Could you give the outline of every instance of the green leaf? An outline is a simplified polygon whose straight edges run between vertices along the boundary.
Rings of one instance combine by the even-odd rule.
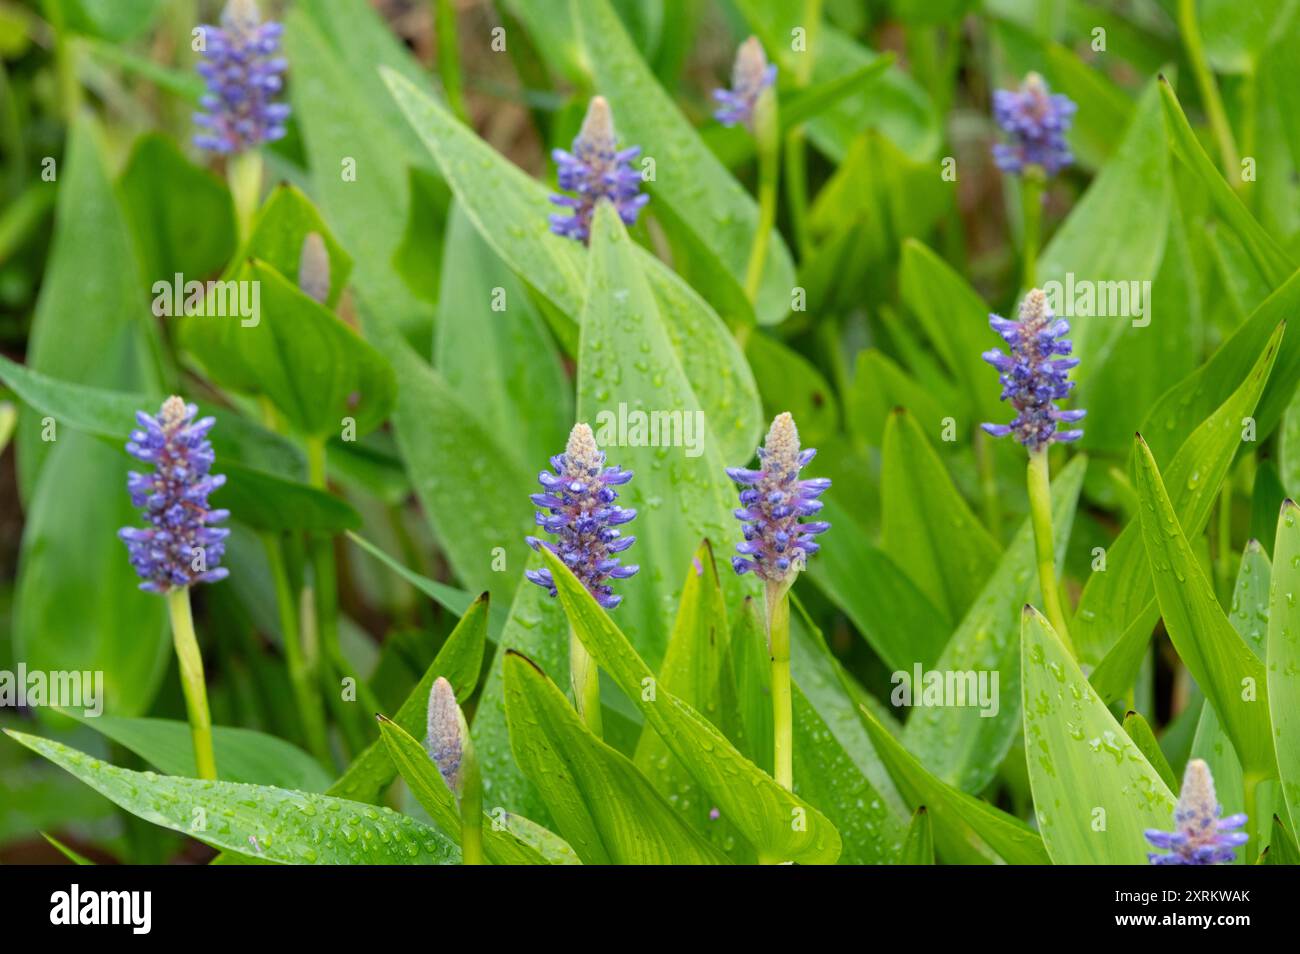
[[[1151,452],[1139,436],[1136,455],[1142,531],[1161,612],[1167,632],[1185,666],[1216,710],[1248,774],[1273,775],[1276,763],[1270,739],[1267,675],[1263,664],[1233,628],[1221,608],[1181,525]],[[1270,614],[1270,627],[1281,622],[1284,614],[1274,602]],[[1275,568],[1273,585],[1275,594],[1278,574]]]
[[[1271,578],[1267,634],[1267,689],[1273,741],[1283,796],[1293,831],[1300,816],[1300,644],[1300,611],[1296,607],[1300,584],[1300,509],[1292,499],[1283,503],[1277,527]]]
[[[1122,726],[1125,732],[1171,791],[1179,788],[1179,782],[1160,747],[1148,722],[1138,711],[1130,710],[1125,714]]]
[[[901,407],[891,416],[885,428],[882,471],[883,546],[936,606],[945,611],[951,620],[960,619],[972,603],[999,556],[1000,549],[960,495],[917,420]]]
[[[975,794],[989,786],[1020,728],[1017,654],[1020,648],[1018,607],[1039,597],[1034,539],[1030,518],[1026,518],[941,654],[928,668],[933,672],[1000,672],[996,712],[989,715],[980,707],[922,707],[911,713],[902,737],[905,746],[939,779]],[[1062,566],[1087,466],[1087,458],[1078,455],[1052,482],[1052,516],[1057,568]],[[915,659],[900,668],[911,677]]]
[[[64,844],[54,837],[45,832],[41,832],[42,837],[52,846],[68,859],[75,865],[82,866],[93,866],[95,863]]]
[[[1287,830],[1278,816],[1274,814],[1273,819],[1272,833],[1270,842],[1259,862],[1270,865],[1300,865],[1300,851],[1294,838]]]
[[[928,772],[865,706],[859,706],[859,713],[877,753],[888,769],[905,801],[911,805],[925,805],[931,810],[934,836],[941,857],[950,863],[971,864],[993,863],[990,849],[1008,863],[1041,865],[1050,863],[1040,836],[1023,822],[999,809],[940,780]]]
[[[695,864],[726,863],[726,858],[692,830],[624,756],[592,735],[559,689],[530,660],[510,650],[504,659],[504,680],[511,741],[517,762],[543,795],[560,832],[586,864]]]
[[[906,865],[935,865],[934,844],[932,828],[929,812],[925,805],[921,805],[915,810],[898,863]]]
[[[442,105],[399,76],[384,73],[393,96],[437,162],[463,210],[498,255],[554,307],[567,348],[576,353],[576,317],[584,310],[588,252],[578,243],[551,233],[547,224],[554,209],[547,188],[533,180],[455,120]],[[751,454],[758,441],[761,419],[756,384],[740,350],[724,323],[698,294],[654,256],[638,246],[633,250],[652,290],[678,362],[687,373],[719,443],[720,456],[728,461]]]
[[[1147,846],[1143,833],[1146,829],[1165,829],[1171,824],[1175,802],[1173,793],[1101,702],[1045,618],[1026,605],[1023,622],[1021,655],[1025,744],[1036,815],[1046,849],[1055,864],[1147,864]]]
[[[650,292],[633,245],[612,206],[603,202],[596,212],[591,241],[590,267],[578,362],[577,399],[578,419],[592,424],[598,446],[617,449],[617,464],[637,474],[621,491],[622,503],[637,509],[643,522],[654,521],[654,532],[641,534],[631,556],[645,569],[636,586],[628,588],[619,614],[634,645],[653,663],[662,658],[668,635],[662,607],[676,604],[685,570],[700,539],[725,540],[740,536],[732,513],[735,489],[728,477],[711,426],[714,422],[705,415],[689,374],[671,345],[671,331]],[[736,574],[728,574],[722,585],[729,602],[740,597],[744,587]],[[640,431],[634,431],[633,413],[643,422]]]
[[[380,734],[389,756],[419,802],[442,831],[459,844],[461,836],[461,817],[457,800],[423,746],[405,730],[387,718],[379,716]],[[493,864],[508,865],[532,865],[549,863],[535,849],[506,830],[498,827],[493,818],[484,816],[483,829],[484,852]]]
[[[728,303],[742,297],[745,273],[759,216],[757,204],[715,157],[652,74],[606,0],[566,0],[581,48],[580,61],[590,71],[591,85],[609,100],[617,129],[623,143],[642,146],[648,156],[655,159],[655,178],[646,185],[652,196],[652,214],[669,213],[669,221],[690,235],[690,246],[717,260],[718,267],[710,271],[731,284],[726,293],[714,296],[714,304],[726,315]],[[778,323],[789,313],[791,288],[796,284],[792,259],[779,233],[773,230],[754,308],[760,323]]]
[[[331,777],[310,755],[283,739],[248,729],[224,726],[213,726],[213,740],[219,775],[224,781],[252,783],[308,792],[324,792],[330,785]],[[155,718],[81,717],[74,711],[66,711],[81,722],[138,755],[165,775],[197,778],[190,726],[186,722]]]
[[[485,593],[469,607],[417,684],[399,708],[392,721],[407,732],[423,734],[426,725],[428,700],[434,682],[441,676],[451,683],[457,698],[469,698],[477,684],[485,646],[490,601]],[[341,777],[328,789],[328,793],[359,801],[377,803],[398,772],[384,743],[377,740],[356,757]]]
[[[852,386],[845,398],[846,417],[849,430],[859,440],[872,447],[881,447],[887,423],[897,407],[907,408],[924,426],[941,428],[945,417],[952,416],[960,423],[970,424],[968,412],[945,403],[878,349],[872,348],[859,351]]]
[[[481,237],[459,205],[454,205],[447,225],[434,345],[434,367],[506,447],[516,449],[519,459],[539,465],[563,448],[573,420],[573,399],[569,380],[542,318],[529,299],[525,286]]]
[[[1250,214],[1245,205],[1220,174],[1204,151],[1190,126],[1170,83],[1162,76],[1159,81],[1167,128],[1174,152],[1198,178],[1218,213],[1240,240],[1263,277],[1276,289],[1296,270],[1292,259]]]
[[[724,735],[691,706],[656,684],[653,701],[645,698],[644,689],[655,677],[624,635],[562,561],[547,549],[542,555],[556,583],[561,602],[572,627],[600,667],[605,670],[692,775],[721,812],[763,857],[807,863],[833,863],[841,852],[840,838],[832,825],[818,811],[784,789],[736,750]],[[802,826],[791,825],[796,818],[802,820]]]
[[[797,421],[802,442],[813,447],[831,439],[840,431],[838,405],[834,390],[818,368],[803,356],[768,334],[756,332],[749,335],[745,347],[745,354],[759,385],[764,407],[770,417],[787,410]]]
[[[128,812],[151,823],[188,835],[219,849],[247,855],[264,862],[287,864],[452,864],[460,861],[458,849],[438,831],[392,810],[313,793],[293,792],[275,787],[164,776],[127,770],[91,757],[59,743],[6,729],[9,737],[60,766]]]
[[[1275,326],[1270,340],[1253,356],[1250,370],[1233,379],[1241,384],[1192,431],[1166,469],[1175,511],[1188,536],[1196,536],[1204,529],[1223,480],[1241,444],[1242,421],[1253,414],[1277,357],[1285,326]],[[1118,651],[1127,659],[1140,659],[1142,649],[1157,618],[1150,572],[1147,568],[1139,521],[1131,520],[1107,549],[1105,570],[1094,572],[1086,581],[1071,628],[1071,638],[1085,661],[1099,660],[1110,651]],[[1105,699],[1116,698],[1111,690],[1093,682]],[[1126,689],[1131,680],[1115,679],[1111,687]]]
[[[318,210],[300,190],[283,182],[273,190],[260,211],[243,252],[245,258],[255,258],[268,264],[295,285],[300,272],[304,240],[311,234],[319,235],[325,247],[329,265],[329,291],[323,304],[330,310],[336,309],[352,271],[352,259],[338,243]]]

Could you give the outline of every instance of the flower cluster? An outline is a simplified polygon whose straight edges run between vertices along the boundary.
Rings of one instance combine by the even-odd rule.
[[[734,513],[743,525],[744,542],[737,545],[738,556],[732,559],[733,568],[739,575],[751,571],[767,582],[780,583],[805,566],[806,558],[820,549],[813,537],[829,529],[829,523],[820,520],[801,524],[801,518],[814,515],[822,509],[822,502],[817,499],[832,484],[828,478],[798,479],[800,471],[816,454],[815,449],[801,450],[797,428],[790,413],[782,413],[773,420],[763,447],[758,448],[761,469],[727,468],[727,474],[738,484],[744,487],[739,496],[742,507]]]
[[[1033,289],[1022,302],[1019,321],[1012,321],[990,314],[990,325],[1010,347],[1010,356],[996,349],[984,353],[983,358],[998,370],[1004,387],[1001,397],[1016,409],[1018,416],[1008,425],[984,423],[983,430],[996,437],[1012,435],[1032,452],[1055,441],[1075,441],[1084,431],[1077,429],[1058,431],[1058,423],[1075,423],[1087,414],[1084,410],[1060,410],[1053,402],[1067,396],[1075,384],[1067,379],[1068,371],[1079,363],[1077,358],[1061,357],[1071,353],[1071,342],[1063,337],[1069,332],[1069,321],[1055,318],[1043,290]]]
[[[535,522],[558,539],[554,543],[529,536],[526,541],[536,550],[545,545],[562,560],[603,607],[613,610],[623,598],[614,594],[607,580],[631,578],[640,568],[635,565],[621,565],[617,555],[633,544],[635,537],[624,537],[617,528],[636,517],[636,510],[617,505],[615,486],[626,484],[633,476],[632,472],[613,466],[605,467],[606,454],[598,450],[590,425],[579,423],[572,430],[564,453],[550,458],[552,472],[542,471],[538,479],[545,492],[531,495],[531,499],[538,508]],[[549,569],[527,572],[528,579],[556,595],[556,587]]]
[[[1221,819],[1222,807],[1217,800],[1213,779],[1206,761],[1193,759],[1188,762],[1174,816],[1175,831],[1146,830],[1145,835],[1151,844],[1167,853],[1151,852],[1148,856],[1150,863],[1160,865],[1208,865],[1236,860],[1235,847],[1247,843],[1248,837],[1245,833],[1234,831],[1247,821],[1246,814],[1237,814]]]
[[[427,712],[426,750],[451,791],[459,797],[462,784],[462,761],[463,753],[462,732],[463,718],[455,698],[454,691],[448,680],[440,676],[435,681],[431,689]]]
[[[206,435],[216,421],[212,417],[194,420],[198,408],[175,395],[165,400],[157,417],[137,411],[138,428],[132,432],[125,449],[138,460],[155,466],[152,474],[129,473],[128,488],[134,506],[141,507],[150,527],[120,529],[119,537],[127,544],[132,565],[143,580],[140,589],[160,593],[202,582],[215,582],[228,576],[228,570],[219,566],[229,529],[210,526],[227,518],[229,511],[209,508],[208,495],[225,483],[225,476],[208,473],[215,457]]]
[[[290,109],[288,105],[272,101],[283,85],[282,75],[287,67],[286,61],[276,55],[283,30],[282,24],[270,21],[263,23],[255,0],[230,0],[221,17],[221,26],[202,26],[204,60],[197,67],[206,82],[207,91],[200,101],[204,111],[196,114],[193,121],[204,130],[194,137],[195,146],[221,154],[242,153],[263,143],[283,138]]]
[[[763,91],[773,85],[776,79],[777,67],[768,63],[761,45],[756,37],[751,36],[738,49],[733,68],[732,89],[715,89],[712,96],[720,104],[714,115],[719,122],[728,127],[742,124],[753,129],[755,108]]]
[[[1039,166],[1049,175],[1054,175],[1074,161],[1064,137],[1076,110],[1076,104],[1064,95],[1051,93],[1042,77],[1036,73],[1029,73],[1018,90],[996,90],[993,97],[993,111],[996,122],[1011,138],[1011,142],[993,145],[994,162],[1005,172],[1022,173],[1027,166]]]
[[[622,220],[628,227],[635,223],[640,211],[650,199],[640,192],[641,178],[629,163],[640,154],[639,146],[618,150],[610,108],[603,96],[592,98],[580,132],[573,142],[572,153],[556,148],[552,154],[558,166],[558,181],[560,188],[576,195],[552,195],[551,202],[569,209],[569,213],[557,213],[551,216],[551,228],[556,234],[588,243],[596,206],[602,198],[611,201]]]

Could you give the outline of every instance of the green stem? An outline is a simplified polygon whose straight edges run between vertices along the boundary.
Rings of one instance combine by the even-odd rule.
[[[994,458],[988,437],[982,429],[976,428],[973,441],[973,450],[977,465],[983,500],[986,525],[994,539],[1001,540],[1001,502],[997,487]]]
[[[599,672],[597,664],[571,627],[570,632],[570,677],[575,706],[580,716],[593,734],[600,738],[602,734],[602,724],[600,704]]]
[[[1195,0],[1178,0],[1177,17],[1179,28],[1212,131],[1218,145],[1227,181],[1235,187],[1241,186],[1240,163],[1231,127],[1216,83],[1205,54],[1196,13]]]
[[[769,583],[766,587],[767,632],[772,671],[772,684],[771,688],[773,712],[774,776],[779,785],[788,790],[793,788],[792,755],[792,705],[790,659],[789,583]]]
[[[1048,620],[1071,654],[1077,656],[1070,638],[1056,578],[1048,456],[1046,447],[1039,447],[1029,453],[1027,480],[1031,519],[1034,533],[1039,581]]]
[[[467,727],[462,733],[462,794],[460,802],[462,864],[467,865],[485,865],[484,857],[482,823],[483,819],[481,774]]]
[[[813,249],[808,222],[808,207],[805,154],[805,135],[803,125],[790,130],[785,139],[785,158],[786,174],[784,182],[792,229],[801,261],[805,261],[811,256]]]
[[[1258,785],[1268,777],[1260,772],[1246,772],[1243,777],[1244,803],[1244,811],[1247,816],[1247,826],[1248,842],[1244,847],[1243,856],[1247,864],[1253,864],[1261,849],[1262,836],[1271,824],[1271,819],[1267,820],[1258,818],[1258,804],[1257,791]]]
[[[196,766],[200,778],[215,780],[217,775],[210,714],[207,699],[203,663],[194,627],[188,586],[170,590],[166,596],[182,687],[192,734]]]
[[[455,9],[451,0],[435,0],[434,6],[435,28],[438,53],[438,65],[444,93],[455,115],[468,125],[469,119],[463,96],[463,86],[458,44],[458,34]]]
[[[746,271],[745,292],[751,302],[756,302],[767,257],[770,236],[775,224],[780,158],[780,140],[776,98],[773,90],[770,86],[760,96],[754,112],[756,142],[759,170],[759,216]]]
[[[1045,182],[1045,174],[1041,166],[1031,165],[1025,168],[1022,183],[1023,232],[1022,237],[1022,284],[1024,291],[1037,287],[1037,260],[1041,234],[1042,207]]]
[[[259,150],[253,149],[231,156],[227,163],[227,176],[236,218],[238,247],[242,248],[251,235],[253,222],[260,200],[263,176],[263,160]]]
[[[331,760],[327,738],[324,711],[316,676],[307,665],[302,646],[296,599],[290,583],[280,543],[272,533],[262,533],[262,539],[275,591],[286,661],[291,683],[308,748],[315,757],[328,766]]]

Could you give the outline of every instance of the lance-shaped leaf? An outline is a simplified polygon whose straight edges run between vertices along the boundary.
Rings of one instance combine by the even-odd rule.
[[[1300,507],[1289,498],[1283,504],[1277,527],[1270,594],[1267,634],[1267,683],[1272,735],[1283,796],[1293,832],[1300,817],[1300,608],[1296,607],[1300,599]]]
[[[657,685],[653,674],[617,626],[561,560],[548,550],[542,553],[556,583],[561,602],[572,627],[593,657],[644,715],[647,722],[699,784],[720,811],[765,859],[811,863],[834,863],[841,851],[840,837],[831,823],[816,809],[789,792],[740,753],[722,733],[692,707]]]
[[[384,717],[379,717],[379,724],[382,741],[391,759],[419,802],[442,831],[459,845],[461,836],[461,817],[456,798],[421,743],[396,723]],[[492,864],[509,865],[535,865],[552,863],[527,842],[513,834],[509,828],[508,816],[499,819],[485,815],[483,821],[483,848]],[[552,834],[557,851],[569,847]]]
[[[1235,747],[1247,774],[1272,775],[1277,764],[1271,743],[1267,678],[1265,667],[1227,619],[1177,517],[1154,459],[1140,435],[1136,440],[1137,476],[1142,531],[1161,612],[1172,642],[1184,664],[1215,709]],[[1270,617],[1283,616],[1275,605]]]
[[[125,810],[146,821],[198,839],[214,847],[270,863],[289,864],[454,864],[460,861],[459,849],[437,830],[392,810],[324,795],[249,784],[162,776],[120,768],[50,740],[8,730],[6,735],[63,768]]]
[[[1043,615],[1027,605],[1023,615],[1021,658],[1026,755],[1038,826],[1050,857],[1056,864],[1146,864],[1148,847],[1143,831],[1170,825],[1176,797],[1103,704]]]
[[[903,848],[898,860],[901,865],[931,865],[935,863],[933,834],[929,811],[926,806],[921,805],[914,813]]]
[[[626,757],[594,736],[581,720],[565,696],[529,659],[510,651],[504,659],[504,683],[511,742],[517,762],[542,794],[561,834],[586,864],[726,864],[728,858],[693,831]]]

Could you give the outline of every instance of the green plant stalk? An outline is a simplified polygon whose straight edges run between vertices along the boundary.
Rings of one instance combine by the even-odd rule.
[[[1027,472],[1027,484],[1031,518],[1034,535],[1039,581],[1048,620],[1072,656],[1078,657],[1069,635],[1056,576],[1048,456],[1046,446],[1030,451]]]
[[[296,599],[290,584],[280,543],[271,532],[261,534],[276,596],[287,666],[291,684],[309,751],[327,766],[331,761],[326,730],[324,710],[315,673],[307,665],[302,646]]]
[[[1195,0],[1178,0],[1177,17],[1180,35],[1183,39],[1196,83],[1206,110],[1211,129],[1218,146],[1227,181],[1235,187],[1241,186],[1240,162],[1232,130],[1216,82],[1207,62],[1196,13]]]
[[[592,733],[598,738],[602,737],[602,721],[600,705],[599,671],[597,664],[571,626],[569,639],[570,659],[570,673],[571,687],[577,712]]]
[[[979,475],[986,528],[995,539],[1001,540],[1001,502],[998,490],[993,456],[987,435],[979,428],[975,428],[972,445]]]
[[[463,84],[459,53],[456,13],[452,0],[434,0],[434,12],[439,72],[445,96],[455,115],[463,122],[468,124],[469,119],[463,96]]]
[[[232,156],[227,161],[227,176],[234,208],[237,230],[237,245],[241,249],[250,237],[260,198],[264,172],[261,152],[255,148]]]
[[[1244,803],[1243,808],[1247,816],[1247,827],[1248,841],[1244,848],[1245,863],[1253,864],[1260,853],[1262,836],[1271,824],[1271,818],[1268,822],[1258,817],[1258,786],[1269,776],[1257,771],[1246,771],[1243,776]]]
[[[789,130],[785,139],[785,190],[791,225],[801,261],[805,261],[814,253],[808,222],[808,207],[805,153],[806,138],[803,125]]]
[[[1022,281],[1023,291],[1037,287],[1037,264],[1039,247],[1041,239],[1042,206],[1045,183],[1045,172],[1039,165],[1028,165],[1023,172],[1021,188],[1023,219],[1022,242]]]
[[[754,115],[755,125],[754,129],[759,169],[758,195],[759,199],[759,216],[746,271],[745,292],[751,303],[756,302],[763,275],[771,234],[774,228],[778,190],[780,158],[780,138],[776,96],[770,86],[760,96]]]
[[[779,583],[767,582],[765,591],[768,646],[771,660],[771,694],[773,710],[774,778],[784,789],[793,790],[792,769],[793,732],[792,727],[792,698],[790,664],[790,636],[789,591],[791,580]]]
[[[485,865],[484,857],[482,823],[483,819],[483,804],[481,774],[469,731],[461,715],[461,730],[462,747],[461,763],[462,781],[462,793],[460,801],[462,864],[467,865]]]
[[[194,627],[188,586],[170,590],[166,596],[182,687],[192,734],[197,771],[201,779],[217,780],[217,773],[210,713],[207,700],[203,663]]]

